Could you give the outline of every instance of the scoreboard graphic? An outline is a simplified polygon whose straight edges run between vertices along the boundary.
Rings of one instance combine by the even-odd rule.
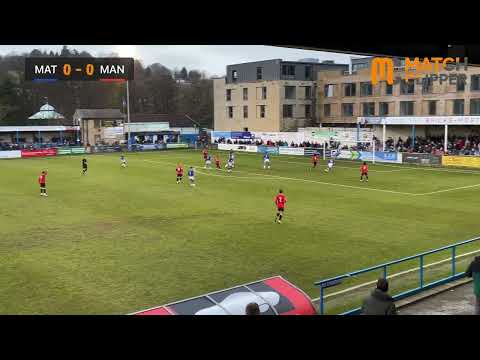
[[[134,79],[134,58],[121,58],[69,57],[27,57],[25,60],[25,81],[42,82],[71,81],[91,81],[114,82],[121,82]]]

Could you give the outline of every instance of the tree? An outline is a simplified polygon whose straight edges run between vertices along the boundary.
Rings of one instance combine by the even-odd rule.
[[[195,82],[200,80],[202,78],[202,74],[199,71],[195,70],[190,70],[188,74],[188,78],[191,82]]]
[[[60,56],[64,57],[68,57],[72,56],[72,55],[69,49],[68,50],[68,46],[64,45],[62,48],[60,55]]]
[[[33,57],[39,57],[43,56],[42,52],[38,49],[35,49],[31,51],[30,56]]]
[[[180,79],[187,80],[188,78],[188,73],[186,68],[184,67],[183,67],[180,72]]]

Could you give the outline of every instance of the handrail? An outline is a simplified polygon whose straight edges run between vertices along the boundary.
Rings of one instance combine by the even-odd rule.
[[[402,258],[348,273],[318,281],[313,284],[320,287],[320,314],[324,315],[324,293],[325,289],[337,285],[341,283],[343,279],[350,278],[365,273],[380,269],[383,269],[383,277],[388,279],[387,272],[388,266],[394,265],[400,263],[411,260],[419,259],[419,266],[415,269],[419,269],[419,285],[415,288],[393,296],[395,300],[409,296],[425,290],[457,279],[465,275],[462,271],[461,273],[456,272],[456,260],[463,255],[457,255],[456,249],[460,246],[480,240],[480,236],[453,244],[420,253],[415,255]],[[424,283],[424,269],[430,266],[429,264],[425,264],[424,260],[425,256],[451,249],[451,258],[441,262],[451,260],[451,275],[427,284]],[[361,310],[357,308],[343,313],[341,314],[350,314],[357,313]],[[395,274],[390,275],[394,276]]]
[[[435,253],[456,247],[462,245],[476,241],[480,240],[480,236],[472,239],[467,240],[457,243],[439,248],[403,258],[385,263],[367,268],[352,272],[341,275],[335,277],[322,280],[315,282],[314,285],[319,286],[323,283],[327,283],[332,281],[339,280],[357,275],[382,268],[386,266],[394,265],[402,262],[418,258],[421,256],[429,255]]]

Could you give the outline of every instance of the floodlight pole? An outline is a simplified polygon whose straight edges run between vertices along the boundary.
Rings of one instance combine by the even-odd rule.
[[[128,130],[128,134],[127,147],[129,151],[131,146],[130,141],[130,115],[129,96],[129,82],[127,79],[126,83],[127,101],[127,118]]]

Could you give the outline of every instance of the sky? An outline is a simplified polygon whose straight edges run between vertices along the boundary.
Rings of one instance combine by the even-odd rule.
[[[258,45],[66,45],[71,49],[84,50],[97,57],[107,56],[113,52],[123,57],[133,57],[141,61],[146,66],[155,63],[159,63],[171,69],[185,67],[189,70],[196,70],[205,71],[208,76],[225,76],[226,65],[260,60],[275,59],[281,59],[291,61],[297,61],[304,58],[316,58],[320,60],[333,60],[337,63],[349,64],[351,55],[345,54],[277,47]],[[58,52],[62,49],[63,45],[0,45],[0,55],[27,53],[34,49]]]

